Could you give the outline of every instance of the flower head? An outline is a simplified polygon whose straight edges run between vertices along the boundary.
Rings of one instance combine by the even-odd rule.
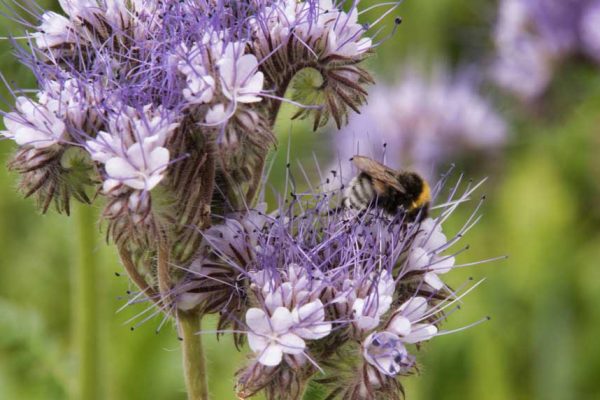
[[[592,1],[583,13],[580,29],[581,39],[586,53],[599,63],[600,63],[600,1]]]
[[[596,0],[567,0],[563,1],[543,0],[502,0],[499,6],[499,17],[494,32],[497,54],[496,61],[492,68],[492,73],[497,83],[526,101],[531,101],[540,97],[549,86],[559,65],[571,56],[585,54],[595,58],[598,40],[594,33],[594,10],[599,7]]]
[[[170,159],[169,150],[164,147],[166,141],[178,126],[178,122],[173,122],[167,114],[162,109],[154,109],[151,105],[147,105],[140,111],[130,107],[126,107],[109,116],[108,127],[109,131],[100,131],[97,137],[86,142],[87,146],[93,159],[105,165],[106,178],[104,182],[104,192],[109,193],[119,186],[124,185],[132,189],[150,191],[161,181]]]
[[[13,139],[18,144],[22,146],[31,146],[38,149],[46,148],[59,143],[67,137],[66,127],[65,124],[58,114],[60,110],[60,105],[57,100],[49,98],[43,93],[38,93],[38,102],[25,97],[18,97],[16,101],[16,111],[5,115],[4,122],[7,130],[2,132],[3,136]]]
[[[180,295],[187,287],[189,296],[179,296],[187,301],[181,305],[187,307],[196,290],[197,305],[209,304],[216,309],[224,310],[219,326],[233,325],[235,330],[245,329],[253,361],[238,374],[240,393],[253,393],[263,387],[274,389],[286,381],[301,381],[320,368],[335,375],[338,368],[344,365],[351,369],[352,383],[340,378],[339,383],[349,390],[372,390],[384,393],[397,391],[396,377],[410,373],[416,363],[411,346],[429,340],[438,334],[438,326],[443,317],[442,311],[456,302],[455,295],[440,278],[454,267],[454,255],[446,252],[464,233],[464,229],[448,240],[441,229],[443,218],[437,217],[413,223],[401,216],[384,215],[373,209],[360,214],[333,212],[343,196],[339,191],[295,194],[271,214],[263,209],[233,214],[206,232],[205,241],[208,256],[202,256],[188,278],[182,281]],[[446,216],[473,193],[470,189],[461,197],[445,199],[442,214]],[[353,354],[357,357],[344,358],[341,354]],[[434,195],[440,195],[438,185]]]
[[[363,109],[360,115],[353,115],[344,129],[331,135],[339,159],[344,160],[361,153],[376,159],[385,157],[390,167],[398,169],[410,167],[416,169],[426,176],[435,176],[449,161],[470,151],[490,153],[502,146],[506,140],[507,132],[506,124],[487,99],[480,95],[473,75],[469,70],[453,75],[444,69],[438,69],[429,76],[425,76],[412,67],[408,67],[397,84],[385,87],[374,88],[370,94],[369,104]],[[346,183],[352,175],[350,168],[343,168],[337,178]]]

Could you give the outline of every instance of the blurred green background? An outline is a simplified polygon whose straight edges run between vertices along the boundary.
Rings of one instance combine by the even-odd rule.
[[[507,261],[455,271],[449,277],[451,285],[463,282],[466,277],[488,277],[485,283],[467,297],[461,311],[453,315],[446,328],[460,327],[489,314],[492,321],[457,334],[438,337],[418,353],[421,374],[404,380],[409,400],[442,399],[524,399],[559,400],[600,398],[600,127],[600,74],[594,67],[574,62],[563,67],[544,102],[544,110],[526,109],[490,90],[486,94],[497,97],[499,109],[510,122],[510,142],[500,163],[485,169],[474,163],[457,164],[471,178],[491,177],[483,189],[489,199],[483,209],[484,218],[466,238],[472,249],[459,257],[462,263],[504,254],[511,256]],[[78,255],[77,207],[71,219],[51,213],[41,217],[30,200],[24,200],[16,192],[16,175],[0,167],[0,399],[65,399],[75,393],[78,363],[76,342],[78,297],[74,296]],[[122,270],[113,248],[105,245],[99,230],[94,248],[99,307],[91,316],[97,321],[96,335],[91,342],[100,351],[99,380],[103,399],[185,399],[178,339],[171,324],[155,334],[159,317],[132,331],[127,320],[145,308],[144,304],[116,313],[129,286],[125,277],[114,274]],[[409,0],[398,10],[405,20],[396,36],[383,45],[369,64],[380,76],[393,77],[400,63],[417,55],[434,63],[441,59],[460,64],[484,57],[491,49],[490,29],[495,18],[495,3],[476,0]],[[218,342],[213,335],[206,335],[212,399],[233,400],[233,373],[244,359],[227,337]],[[328,145],[324,132],[313,134],[302,123],[289,124],[283,111],[278,130],[283,140],[272,179],[281,179],[288,134],[294,155],[310,165],[314,151],[327,162],[321,149]],[[0,69],[7,79],[22,87],[34,87],[32,76],[13,58],[8,41],[0,42]],[[13,144],[3,140],[0,144],[0,159],[4,164],[14,149]],[[453,216],[449,226],[457,229],[470,211],[468,206]],[[2,17],[1,36],[17,32],[14,24]],[[39,1],[43,6],[57,8],[54,1]]]

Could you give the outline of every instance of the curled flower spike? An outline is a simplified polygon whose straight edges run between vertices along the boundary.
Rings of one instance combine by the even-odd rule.
[[[324,125],[331,116],[339,127],[346,122],[349,109],[356,111],[366,100],[366,85],[373,83],[371,76],[365,70],[357,65],[366,58],[373,48],[372,40],[366,34],[366,28],[358,23],[357,3],[352,3],[348,11],[342,10],[342,3],[335,3],[330,0],[314,0],[298,2],[294,0],[276,0],[262,10],[252,21],[255,53],[265,74],[266,87],[275,87],[275,96],[282,97],[295,75],[304,70],[294,84],[294,100],[302,104],[323,106],[319,108],[308,108],[299,111],[294,118],[311,117],[314,122],[314,129]],[[397,4],[390,3],[390,11],[397,7]],[[272,108],[279,106],[270,101]],[[310,70],[318,72],[312,75]]]

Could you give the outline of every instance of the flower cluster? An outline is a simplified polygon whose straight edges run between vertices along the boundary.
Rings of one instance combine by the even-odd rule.
[[[567,0],[563,1],[545,0],[501,0],[499,11],[499,19],[495,28],[494,37],[497,49],[497,59],[493,68],[494,78],[499,84],[525,100],[533,100],[540,96],[550,84],[557,66],[568,57],[574,55],[586,55],[600,63],[600,0]]]
[[[261,60],[268,84],[277,88],[276,94],[282,97],[296,72],[300,69],[310,69],[318,71],[318,77],[307,72],[301,78],[296,80],[294,100],[307,104],[320,106],[300,110],[294,117],[312,117],[314,121],[314,128],[325,125],[331,115],[339,128],[346,120],[349,108],[355,111],[366,101],[367,92],[364,86],[373,82],[371,75],[357,64],[368,56],[374,47],[372,39],[365,36],[366,31],[374,26],[358,24],[358,1],[352,2],[348,11],[343,11],[338,1],[326,0],[299,2],[295,0],[277,0],[262,10],[252,22],[253,31],[259,43],[257,57]],[[397,7],[398,3],[391,2],[388,12]]]
[[[295,75],[310,67],[319,71],[325,84],[302,90],[313,98],[301,106],[299,113],[317,113],[324,122],[330,114],[341,124],[349,107],[355,109],[366,100],[363,85],[371,80],[359,65],[373,46],[358,18],[357,1],[345,12],[343,3],[326,0],[174,1],[140,0],[60,0],[62,14],[33,7],[28,12],[37,19],[37,26],[26,24],[27,46],[15,48],[21,62],[31,69],[38,81],[37,91],[13,89],[15,108],[3,114],[6,130],[0,133],[20,146],[10,166],[22,175],[21,186],[26,196],[36,195],[44,213],[53,202],[59,211],[69,213],[70,198],[90,202],[100,194],[107,199],[103,217],[108,226],[107,235],[120,246],[121,255],[131,259],[129,271],[147,294],[164,296],[179,278],[177,273],[158,273],[168,280],[160,283],[152,271],[158,271],[160,262],[189,266],[203,239],[200,230],[211,225],[213,215],[222,215],[252,203],[261,179],[266,156],[276,141],[272,129],[287,88]],[[157,257],[160,247],[168,249],[163,257]]]
[[[232,325],[236,334],[245,330],[252,356],[250,364],[238,372],[238,393],[243,399],[265,389],[268,398],[299,399],[307,382],[314,377],[314,382],[328,387],[332,394],[345,399],[372,399],[399,394],[402,389],[398,377],[412,373],[416,367],[413,346],[435,337],[445,309],[452,308],[461,295],[452,290],[440,277],[455,267],[455,259],[451,249],[471,226],[470,222],[452,238],[448,239],[442,231],[442,223],[458,205],[470,199],[475,188],[469,188],[460,196],[454,188],[442,206],[440,216],[411,223],[401,212],[393,218],[374,207],[358,214],[336,208],[341,200],[341,192],[295,194],[274,213],[265,213],[265,207],[245,213],[233,214],[206,232],[204,252],[195,261],[178,291],[178,307],[185,310],[196,306],[222,309],[220,327],[227,333],[226,326]],[[314,375],[319,371],[326,373],[326,378]],[[441,184],[436,187],[436,194],[440,193]]]
[[[427,174],[435,175],[443,165],[468,152],[491,152],[502,146],[507,138],[506,123],[494,109],[490,102],[478,93],[477,80],[469,70],[454,76],[446,70],[437,69],[428,78],[409,65],[396,85],[374,87],[369,96],[369,104],[362,109],[360,114],[353,114],[347,127],[331,135],[334,144],[333,148],[340,160],[345,160],[360,152],[376,159],[384,157],[391,168],[413,167]],[[348,177],[348,169],[341,169],[342,177]]]
[[[293,82],[293,104],[300,108],[293,118],[312,118],[315,130],[331,119],[340,127],[365,103],[372,78],[360,65],[381,41],[366,34],[401,2],[382,2],[370,9],[386,9],[372,24],[359,24],[358,1],[302,0],[59,0],[63,13],[41,12],[39,7],[17,6],[36,19],[36,24],[25,23],[27,45],[15,49],[22,63],[31,69],[38,81],[37,90],[13,90],[15,109],[3,113],[6,128],[0,135],[17,143],[18,151],[9,165],[22,175],[21,186],[26,196],[36,195],[44,213],[54,201],[58,211],[69,213],[70,198],[89,203],[104,197],[103,220],[132,282],[157,306],[157,312],[175,316],[185,340],[194,340],[190,327],[205,313],[219,313],[219,334],[231,328],[238,348],[246,339],[252,354],[250,364],[238,372],[238,393],[242,399],[264,390],[269,399],[300,399],[309,380],[330,390],[329,398],[358,399],[398,398],[403,391],[398,377],[415,371],[417,345],[436,336],[447,311],[464,295],[452,290],[440,276],[456,267],[451,247],[471,228],[473,218],[450,240],[442,233],[442,224],[458,205],[469,200],[476,186],[457,196],[458,183],[439,206],[436,218],[416,220],[401,209],[394,214],[378,209],[376,201],[358,212],[343,208],[344,189],[293,194],[269,214],[265,204],[255,205],[269,149],[276,143],[273,127],[287,89]],[[437,149],[461,142],[473,147],[488,147],[504,140],[504,125],[470,83],[439,73],[431,84],[414,74],[396,89],[374,93],[373,107],[362,118],[373,118],[381,124],[381,138],[419,165],[438,158]],[[440,195],[446,177],[434,189],[434,197]],[[183,345],[185,352],[198,347]],[[319,371],[329,376],[320,380]]]

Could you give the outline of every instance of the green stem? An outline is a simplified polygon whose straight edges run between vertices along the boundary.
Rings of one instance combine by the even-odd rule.
[[[94,251],[97,247],[96,238],[96,216],[93,208],[88,205],[81,205],[76,209],[77,225],[77,235],[79,250],[77,264],[75,268],[74,310],[77,323],[75,333],[75,341],[77,348],[78,380],[77,399],[95,400],[100,399],[99,360],[100,356],[99,345],[99,319],[97,265],[97,257]]]
[[[208,392],[207,375],[201,335],[197,334],[201,329],[201,317],[196,313],[186,313],[182,312],[178,314],[181,331],[182,340],[183,364],[185,380],[189,400],[208,400]]]

